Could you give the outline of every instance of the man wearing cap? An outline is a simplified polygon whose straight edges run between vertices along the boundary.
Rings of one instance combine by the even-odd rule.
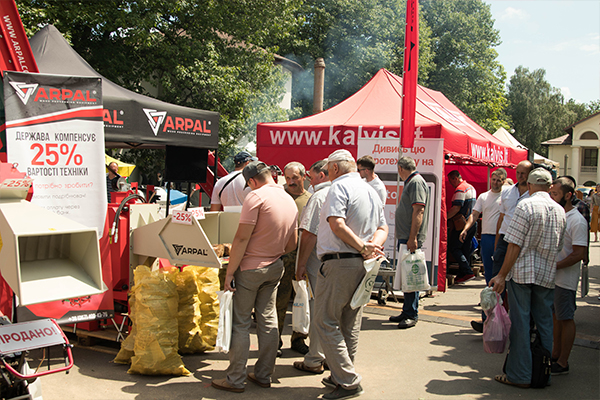
[[[357,349],[362,313],[362,307],[353,310],[350,306],[352,297],[365,275],[363,260],[383,255],[382,246],[388,236],[388,227],[385,220],[382,203],[374,189],[359,177],[354,157],[346,150],[337,150],[328,157],[328,174],[332,184],[321,209],[317,240],[317,255],[322,263],[319,271],[315,297],[315,325],[327,363],[331,371],[331,376],[322,380],[324,385],[334,388],[332,392],[324,395],[323,399],[335,399],[358,396],[363,392],[360,382],[362,378],[355,370],[354,361]]]
[[[557,257],[563,246],[566,221],[564,209],[551,198],[548,192],[552,183],[552,176],[545,168],[537,168],[530,172],[527,180],[530,197],[523,200],[517,205],[504,239],[509,243],[503,265],[497,276],[491,279],[489,284],[498,293],[502,293],[506,284],[511,324],[509,337],[510,341],[509,353],[506,362],[506,373],[495,377],[498,382],[523,388],[530,387],[532,376],[532,358],[530,346],[530,328],[531,318],[535,322],[542,344],[548,351],[552,351],[553,325],[551,305],[553,304]]]
[[[244,199],[250,190],[246,185],[241,173],[245,166],[251,161],[258,160],[245,151],[241,151],[234,156],[235,170],[217,181],[212,194],[210,211],[222,211],[224,206],[239,206],[243,204]]]
[[[297,210],[294,202],[282,187],[273,181],[269,167],[262,162],[252,161],[243,170],[243,177],[252,191],[247,195],[243,204],[238,228],[233,241],[223,290],[234,292],[233,301],[231,346],[229,353],[229,365],[226,378],[212,380],[212,386],[218,389],[235,392],[243,392],[246,377],[251,381],[264,388],[270,387],[278,346],[277,317],[275,307],[277,287],[283,274],[283,263],[280,257],[296,247],[297,239]],[[253,309],[255,310],[259,350],[253,373],[246,373],[250,342],[249,337]]]

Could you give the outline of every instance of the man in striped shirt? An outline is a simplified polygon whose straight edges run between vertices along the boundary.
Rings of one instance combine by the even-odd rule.
[[[548,351],[552,351],[553,326],[551,306],[553,302],[557,256],[563,246],[566,221],[564,209],[551,198],[548,193],[553,180],[549,172],[543,168],[537,168],[530,173],[527,181],[530,197],[519,202],[505,236],[508,246],[503,265],[498,275],[491,280],[489,285],[498,293],[502,293],[506,284],[507,289],[511,323],[509,352],[506,363],[506,373],[495,377],[498,382],[520,387],[530,387],[532,374],[532,359],[530,347],[530,320],[534,319],[542,344]]]

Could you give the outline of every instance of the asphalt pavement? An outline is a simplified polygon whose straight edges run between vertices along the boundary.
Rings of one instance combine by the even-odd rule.
[[[520,397],[531,399],[600,399],[600,243],[592,243],[590,250],[590,293],[582,299],[578,291],[576,315],[577,337],[569,360],[570,374],[552,377],[552,385],[543,389],[521,389],[496,383],[493,378],[500,373],[505,356],[501,354],[488,354],[483,350],[482,335],[470,329],[470,320],[480,318],[479,293],[486,284],[482,276],[466,283],[452,286],[444,293],[437,292],[431,297],[422,298],[420,302],[420,320],[414,328],[399,330],[387,317],[399,314],[402,304],[389,301],[383,307],[374,300],[365,308],[355,369],[363,376],[362,385],[365,391],[360,399],[438,399],[442,398],[505,399]],[[62,373],[52,374],[42,378],[42,393],[45,400],[74,399],[80,400],[151,399],[296,399],[317,398],[331,390],[321,385],[321,379],[328,374],[314,375],[293,369],[292,363],[303,358],[289,348],[291,313],[288,313],[284,335],[283,357],[278,358],[271,389],[264,389],[248,381],[244,394],[219,391],[210,386],[212,379],[224,377],[228,362],[227,355],[215,352],[183,356],[183,362],[192,375],[182,377],[129,375],[127,366],[111,363],[119,347],[113,342],[105,342],[91,347],[75,346],[74,351],[75,365],[69,374]],[[257,357],[256,335],[251,335],[249,373]]]

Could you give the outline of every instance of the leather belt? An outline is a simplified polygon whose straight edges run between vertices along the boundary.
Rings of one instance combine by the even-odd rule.
[[[331,254],[326,254],[322,256],[321,261],[324,262],[328,260],[335,259],[357,258],[363,258],[361,257],[363,256],[358,253],[329,253]]]

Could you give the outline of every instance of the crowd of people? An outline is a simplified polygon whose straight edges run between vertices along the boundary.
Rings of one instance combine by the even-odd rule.
[[[365,273],[362,261],[383,255],[383,245],[389,235],[383,209],[387,196],[384,185],[374,172],[375,161],[369,156],[355,160],[348,150],[336,150],[326,159],[315,162],[307,171],[301,163],[291,162],[283,168],[286,185],[277,184],[277,170],[243,152],[235,156],[236,170],[218,181],[215,209],[229,205],[242,205],[240,222],[232,244],[230,259],[224,278],[224,290],[233,291],[233,329],[226,377],[211,381],[214,388],[243,393],[245,379],[267,389],[283,344],[281,336],[292,291],[292,280],[306,280],[314,295],[309,302],[311,321],[307,335],[293,331],[290,346],[305,357],[292,364],[297,370],[319,375],[328,369],[331,374],[321,382],[332,390],[322,398],[335,399],[354,397],[362,394],[361,377],[354,364],[358,346],[362,307],[352,309],[350,302]],[[575,198],[575,180],[567,176],[554,179],[545,168],[536,168],[527,160],[516,167],[516,184],[507,184],[507,172],[500,167],[491,173],[489,190],[477,197],[475,190],[456,170],[448,173],[448,180],[455,189],[447,216],[449,224],[448,251],[458,265],[457,283],[466,282],[474,277],[471,260],[479,220],[481,224],[480,245],[486,283],[505,298],[511,321],[510,344],[505,373],[494,377],[499,383],[529,388],[532,372],[530,334],[533,328],[537,331],[544,347],[552,353],[552,374],[563,374],[569,371],[568,359],[575,336],[575,296],[581,262],[587,262],[590,221],[590,211],[586,203]],[[395,233],[399,252],[419,250],[426,241],[431,192],[411,157],[399,157],[397,169],[404,186],[395,214]],[[401,314],[389,318],[401,329],[411,328],[418,323],[419,292],[404,292],[404,303]],[[248,373],[249,334],[254,313],[259,349],[253,372]],[[472,327],[481,333],[484,329],[485,313],[480,321],[472,321]]]

